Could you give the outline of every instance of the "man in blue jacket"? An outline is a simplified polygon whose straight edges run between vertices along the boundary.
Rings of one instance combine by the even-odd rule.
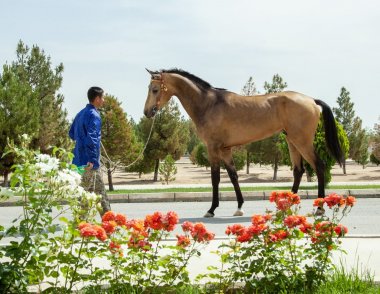
[[[104,103],[103,90],[98,87],[91,87],[87,93],[89,104],[77,114],[69,131],[69,137],[75,141],[74,158],[72,163],[79,167],[84,166],[85,171],[82,177],[82,185],[85,190],[98,194],[102,196],[101,201],[102,210],[101,215],[110,210],[111,210],[108,198],[105,189],[100,169],[100,161],[101,123],[101,118],[98,109],[102,107]]]

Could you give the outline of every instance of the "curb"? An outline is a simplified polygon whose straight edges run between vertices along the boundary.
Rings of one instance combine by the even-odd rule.
[[[140,193],[118,194],[108,194],[108,196],[110,203],[137,203],[160,202],[208,202],[212,200],[212,192],[158,192],[156,193]],[[347,190],[326,190],[326,194],[335,193],[346,196],[350,195],[359,198],[380,198],[380,189],[349,189]],[[246,201],[253,201],[268,200],[272,192],[271,189],[267,191],[251,191],[243,192],[243,196]],[[219,193],[219,201],[236,201],[235,191],[224,191]],[[21,197],[15,196],[3,202],[0,202],[0,207],[13,206],[21,206]],[[300,190],[297,194],[303,199],[317,199],[317,190]]]

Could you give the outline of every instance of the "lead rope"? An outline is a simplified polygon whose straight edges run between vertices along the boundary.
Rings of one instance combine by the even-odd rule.
[[[105,158],[102,156],[112,167],[117,167],[122,168],[120,167],[128,168],[134,164],[140,159],[144,152],[146,148],[151,137],[155,121],[157,115],[156,114],[153,118],[153,120],[151,128],[146,142],[144,147],[136,159],[131,164],[125,165],[121,165],[112,161],[109,157],[105,148],[102,142],[100,142],[105,155]]]

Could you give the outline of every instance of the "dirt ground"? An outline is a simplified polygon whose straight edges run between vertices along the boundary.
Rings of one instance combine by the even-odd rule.
[[[351,161],[348,161],[346,167],[347,174],[344,176],[342,168],[337,165],[334,166],[332,172],[332,182],[380,182],[380,166],[370,164],[365,168]],[[186,156],[176,162],[177,169],[176,180],[170,183],[175,184],[211,184],[210,173],[210,169],[194,166]],[[273,183],[273,170],[271,166],[250,165],[250,174],[246,174],[246,169],[239,171],[239,183]],[[113,176],[113,180],[114,184],[128,185],[157,184],[157,182],[153,182],[153,173],[142,175],[140,179],[137,173],[124,173],[116,172]],[[288,166],[281,166],[279,169],[276,182],[292,182],[293,180],[292,172]],[[226,171],[221,168],[221,183],[230,183],[228,175]],[[306,182],[306,177],[304,174],[302,182]]]

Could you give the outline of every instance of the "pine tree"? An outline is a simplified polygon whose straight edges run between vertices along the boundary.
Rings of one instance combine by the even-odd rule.
[[[354,136],[353,132],[354,124],[355,117],[354,104],[351,100],[350,93],[345,87],[342,87],[340,94],[337,100],[338,107],[336,109],[334,106],[333,110],[335,118],[342,126],[347,135],[349,142],[349,144],[352,148],[353,144]],[[343,173],[346,174],[346,155],[343,160]],[[350,149],[349,156],[351,156],[351,147]]]
[[[258,93],[256,87],[256,85],[252,76],[251,76],[246,83],[243,88],[241,94],[245,96],[252,96],[257,94]],[[257,146],[257,142],[253,142],[245,145],[246,153],[246,173],[249,174],[249,167],[252,160],[251,154],[252,154]]]
[[[176,161],[185,153],[189,138],[189,131],[186,126],[186,122],[180,113],[177,103],[172,99],[160,112],[155,119],[153,131],[146,148],[144,152],[144,159],[149,162],[153,161],[155,162],[154,169],[154,181],[157,181],[160,161],[164,159],[169,153]],[[139,127],[140,140],[143,142],[147,141],[153,120],[144,117],[140,120]]]
[[[121,106],[121,102],[119,102],[117,98],[111,95],[104,95],[104,105],[101,110],[102,124],[102,142],[105,149],[110,160],[116,164],[116,166],[113,165],[105,158],[104,162],[107,169],[107,173],[109,186],[109,190],[113,191],[112,175],[118,166],[119,165],[127,165],[133,162],[138,156],[139,152],[142,148],[141,144],[138,143],[132,126],[128,120],[127,116]],[[106,152],[102,150],[103,158]]]
[[[379,123],[377,124],[375,124],[374,128],[373,137],[372,141],[373,149],[372,153],[375,158],[379,161],[380,161],[380,116],[379,119]]]
[[[63,95],[57,92],[61,87],[63,78],[62,75],[64,68],[62,62],[53,68],[50,58],[44,51],[35,45],[30,48],[21,41],[19,41],[16,51],[16,60],[12,63],[12,67],[19,77],[22,80],[30,85],[38,100],[37,104],[39,108],[39,126],[38,137],[33,140],[34,148],[38,148],[44,153],[49,153],[53,146],[69,148],[72,144],[67,134],[69,126],[67,118],[67,112],[63,107],[64,99]]]
[[[160,175],[162,176],[160,180],[164,182],[168,185],[170,181],[174,181],[175,179],[175,177],[174,177],[177,172],[177,168],[175,165],[175,161],[171,155],[169,153],[165,158],[161,165],[160,164],[159,171]]]
[[[20,77],[13,67],[6,65],[3,66],[3,71],[0,75],[0,154],[0,170],[4,177],[4,186],[7,186],[8,182],[8,175],[14,163],[14,159],[10,154],[3,156],[8,139],[12,141],[16,144],[20,143],[20,136],[27,133],[32,139],[38,138],[39,128],[39,114],[40,110],[38,106],[38,98],[36,94],[29,83]]]
[[[273,181],[277,180],[277,174],[279,165],[281,161],[281,138],[278,133],[271,137],[264,140],[263,141],[264,148],[265,152],[263,157],[265,164],[271,164],[274,170]],[[272,83],[265,82],[264,87],[266,94],[273,93],[277,93],[283,91],[288,85],[279,74],[275,74],[272,79]]]

